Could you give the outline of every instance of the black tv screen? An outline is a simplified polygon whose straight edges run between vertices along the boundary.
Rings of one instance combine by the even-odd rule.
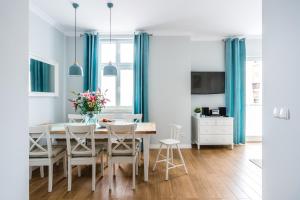
[[[191,93],[194,94],[220,94],[225,93],[225,72],[192,72],[191,75]]]

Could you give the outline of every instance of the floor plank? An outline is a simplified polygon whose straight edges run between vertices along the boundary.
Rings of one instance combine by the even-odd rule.
[[[186,162],[189,174],[185,174],[183,169],[174,169],[170,171],[169,181],[164,181],[165,169],[165,164],[158,164],[156,171],[149,171],[149,183],[143,182],[143,171],[141,166],[140,173],[137,177],[137,183],[135,192],[131,188],[131,165],[122,165],[116,168],[116,175],[112,192],[108,193],[108,172],[107,168],[103,178],[97,174],[96,192],[91,192],[91,167],[86,167],[82,169],[82,176],[77,178],[77,169],[73,167],[72,186],[72,191],[67,193],[67,180],[63,176],[62,165],[54,168],[54,184],[52,193],[47,193],[47,185],[48,183],[46,167],[45,170],[45,178],[40,178],[39,174],[39,170],[34,171],[32,180],[30,180],[30,200],[41,200],[46,199],[50,200],[59,199],[91,200],[96,199],[143,199],[148,200],[159,199],[182,200],[187,199],[191,200],[195,199],[200,200],[215,200],[219,199],[226,200],[232,200],[247,199],[260,200],[262,191],[262,183],[261,169],[249,161],[250,158],[261,158],[261,144],[256,143],[252,144],[237,146],[232,151],[225,147],[204,147],[199,151],[196,149],[184,149],[182,152]],[[150,155],[150,169],[152,169],[157,151],[158,150],[151,150]],[[174,157],[179,157],[176,153]],[[175,161],[180,161],[176,158]]]

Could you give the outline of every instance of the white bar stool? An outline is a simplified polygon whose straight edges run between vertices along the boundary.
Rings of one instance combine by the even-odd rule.
[[[166,163],[166,171],[165,180],[168,180],[169,176],[169,169],[172,169],[178,167],[183,167],[187,175],[188,173],[182,154],[179,147],[180,142],[179,138],[182,133],[182,126],[174,124],[171,125],[171,137],[170,139],[166,139],[160,140],[160,146],[159,151],[157,155],[155,163],[153,167],[153,171],[155,170],[157,163],[164,162]],[[178,152],[181,162],[180,164],[175,164],[173,158],[173,147],[175,146],[177,148]],[[167,148],[167,154],[166,156],[161,154],[161,151],[164,144]],[[164,159],[159,160],[160,157],[163,157]]]

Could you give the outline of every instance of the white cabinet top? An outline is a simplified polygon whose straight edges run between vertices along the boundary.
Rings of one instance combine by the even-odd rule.
[[[217,116],[213,116],[199,117],[193,115],[194,118],[200,120],[233,120],[233,117],[229,117]]]

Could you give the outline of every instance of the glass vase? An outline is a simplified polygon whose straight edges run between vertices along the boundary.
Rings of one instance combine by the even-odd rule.
[[[89,112],[86,114],[85,115],[84,121],[86,125],[95,124],[97,125],[98,123],[98,119],[97,114],[96,114],[93,112]]]

